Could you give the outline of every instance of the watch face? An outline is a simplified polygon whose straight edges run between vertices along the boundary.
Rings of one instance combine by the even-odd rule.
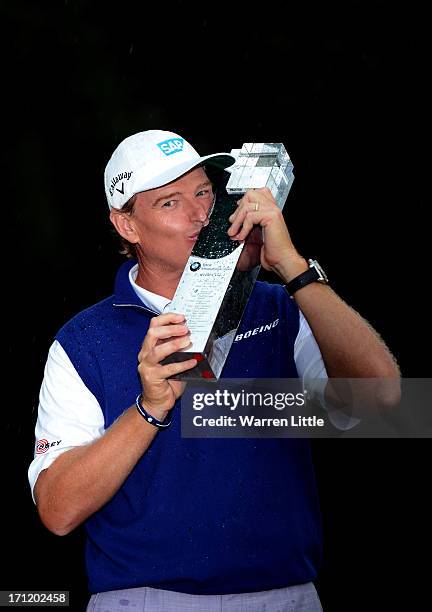
[[[311,259],[307,262],[309,263],[310,267],[314,267],[320,276],[320,277],[319,281],[323,282],[328,283],[328,278],[326,274],[323,269],[317,261]]]

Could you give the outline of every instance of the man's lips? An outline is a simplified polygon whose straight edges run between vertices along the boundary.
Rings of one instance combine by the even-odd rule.
[[[209,221],[208,216],[204,222],[203,221],[202,227],[201,227],[197,230],[196,230],[191,234],[187,236],[188,239],[194,241],[196,241],[197,238],[202,229],[208,225],[209,223]]]

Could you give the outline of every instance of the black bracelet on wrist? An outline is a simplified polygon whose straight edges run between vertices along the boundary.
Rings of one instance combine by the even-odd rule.
[[[166,428],[171,424],[171,420],[167,421],[168,415],[162,422],[153,416],[148,413],[143,407],[141,403],[142,396],[141,392],[137,397],[135,403],[136,407],[138,411],[145,420],[152,425],[161,428]]]

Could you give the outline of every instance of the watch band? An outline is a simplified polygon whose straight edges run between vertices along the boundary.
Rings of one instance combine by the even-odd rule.
[[[328,284],[328,279],[324,271],[321,267],[316,260],[310,259],[308,261],[309,266],[308,270],[302,273],[293,279],[286,285],[286,289],[291,296],[297,291],[302,288],[313,282],[320,282],[324,284]]]

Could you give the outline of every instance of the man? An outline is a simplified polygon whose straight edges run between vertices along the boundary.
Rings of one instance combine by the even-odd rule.
[[[165,357],[190,344],[185,317],[169,312],[169,305],[200,229],[207,224],[213,201],[213,190],[203,163],[225,168],[235,161],[227,153],[202,157],[178,134],[153,130],[129,136],[117,147],[105,170],[105,186],[112,223],[134,260],[126,262],[118,272],[114,295],[77,315],[60,330],[50,350],[40,397],[36,455],[28,473],[41,519],[54,534],[66,534],[85,521],[88,537],[86,555],[91,593],[90,610],[122,610],[130,604],[141,610],[270,610],[313,611],[322,609],[313,585],[321,555],[320,519],[308,440],[287,439],[181,439],[179,401],[185,383],[169,378],[195,366],[196,360],[161,366]],[[282,286],[256,282],[237,335],[247,338],[233,344],[222,377],[283,377],[312,376],[398,378],[398,368],[386,347],[371,327],[327,286],[313,281],[296,290],[292,300]],[[261,227],[265,234],[265,242],[255,240],[245,251],[246,262],[258,251],[263,268],[276,272],[287,285],[308,271],[308,264],[294,247],[282,215],[267,188],[246,192],[230,220],[229,237],[240,242]],[[247,336],[246,331],[276,321],[267,333]]]

